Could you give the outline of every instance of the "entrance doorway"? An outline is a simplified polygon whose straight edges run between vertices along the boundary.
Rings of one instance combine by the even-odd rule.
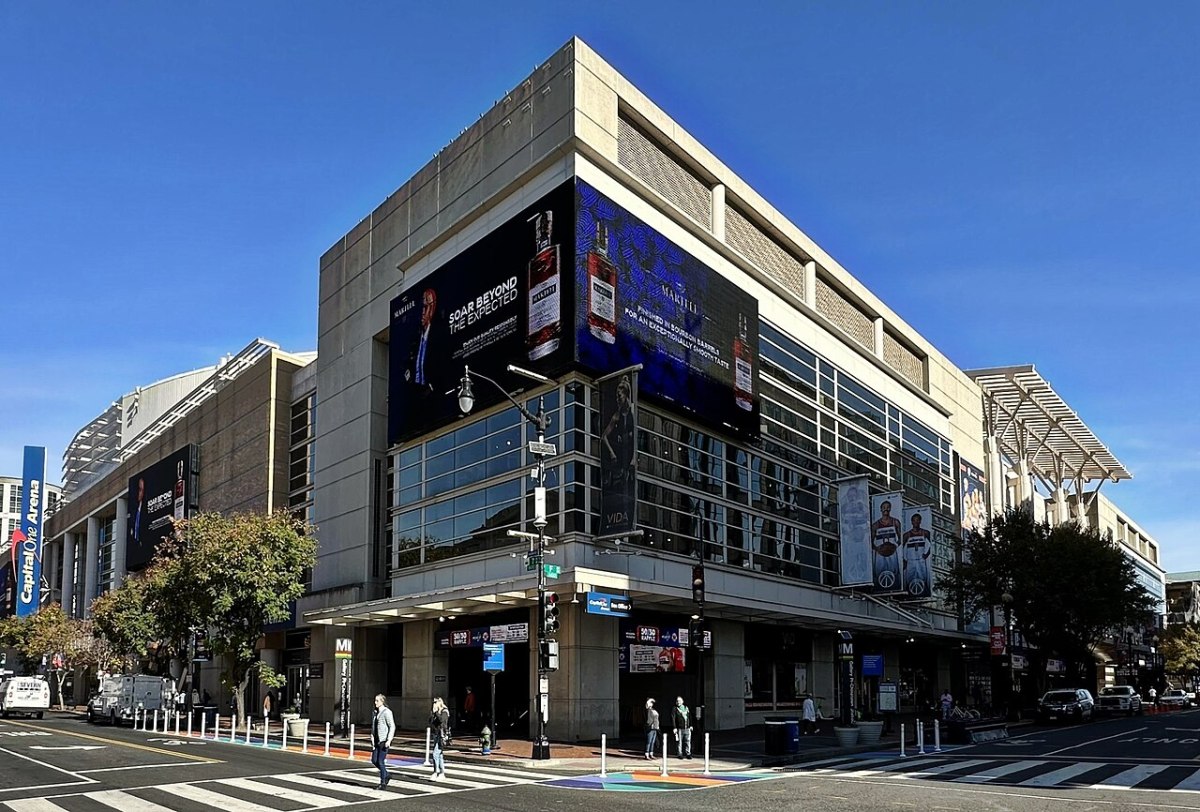
[[[309,698],[309,664],[291,666],[287,667],[285,692],[281,698],[281,708],[294,707],[303,716],[308,716]]]

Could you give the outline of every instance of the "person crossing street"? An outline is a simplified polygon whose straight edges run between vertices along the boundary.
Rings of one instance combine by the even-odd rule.
[[[379,769],[380,781],[376,789],[381,790],[387,787],[390,777],[387,767],[387,757],[396,729],[393,715],[391,709],[387,706],[385,697],[381,694],[377,694],[374,699],[375,708],[372,719],[371,736],[373,748],[371,763]]]
[[[684,701],[683,697],[678,696],[672,714],[672,721],[678,746],[678,754],[681,759],[692,759],[691,736],[692,732],[690,712]]]

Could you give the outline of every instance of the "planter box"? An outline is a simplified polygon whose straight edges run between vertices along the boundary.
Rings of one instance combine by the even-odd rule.
[[[286,719],[288,738],[298,739],[304,736],[308,728],[309,720],[305,718]]]
[[[859,727],[834,727],[834,732],[839,746],[844,747],[852,747],[857,745],[859,741],[860,731]]]
[[[857,725],[859,732],[858,743],[864,745],[873,745],[879,743],[884,725],[884,721],[860,721]]]

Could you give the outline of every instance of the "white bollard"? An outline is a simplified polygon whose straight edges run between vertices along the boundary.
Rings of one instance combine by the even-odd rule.
[[[200,738],[203,739],[205,738],[206,728],[206,713],[202,712],[201,714],[200,733]]]
[[[606,777],[606,734],[602,734],[601,743],[600,777]]]
[[[324,755],[329,757],[330,753],[330,723],[326,721],[325,726],[325,734]]]
[[[302,748],[302,752],[306,754],[308,753],[308,724],[305,724],[303,730]]]
[[[281,722],[282,730],[282,739],[281,750],[286,752],[287,748],[287,730],[288,726],[286,721]]]
[[[661,777],[668,777],[668,761],[669,739],[667,736],[663,736],[662,758]]]
[[[264,725],[263,742],[262,747],[266,748],[268,746],[269,738],[269,730],[270,720],[268,716],[264,716]]]
[[[354,756],[355,736],[355,724],[350,724],[350,731],[348,759],[353,760]]]
[[[249,745],[251,742],[251,718],[248,714],[246,718],[245,735],[245,744]]]
[[[934,720],[934,752],[941,752],[942,750],[940,743],[940,724],[939,720]]]
[[[431,750],[431,728],[427,727],[426,731],[425,748],[425,756],[423,766],[431,766],[430,754]]]
[[[153,713],[154,713],[153,718],[153,732],[157,732],[158,726],[158,711],[156,708]]]
[[[710,775],[710,733],[706,732],[704,742],[704,768],[703,775]]]
[[[139,713],[139,709],[135,707],[134,709],[133,722],[133,729],[136,730],[137,728]]]
[[[906,733],[904,724],[900,724],[900,757],[905,759],[906,755],[905,748],[906,743],[905,738]]]
[[[917,724],[917,734],[918,754],[923,755],[926,753],[924,745],[924,721],[918,719]]]
[[[190,738],[193,734],[192,727],[193,729],[193,714],[188,714],[187,719],[187,733],[186,735]]]
[[[180,732],[180,727],[181,723],[180,714],[178,711],[175,714],[175,736],[179,738]]]

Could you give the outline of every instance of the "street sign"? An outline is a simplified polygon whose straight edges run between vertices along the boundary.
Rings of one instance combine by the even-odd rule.
[[[561,574],[561,565],[543,564],[543,570],[545,577],[553,579],[558,578]]]
[[[525,562],[526,560],[526,570],[530,572],[536,571],[538,565],[543,563],[543,556],[534,553],[526,554]]]
[[[505,646],[501,643],[487,643],[483,644],[484,658],[483,668],[487,673],[497,673],[505,671]]]
[[[633,607],[631,599],[625,596],[589,591],[586,595],[586,613],[597,614],[619,617],[629,617]]]
[[[884,659],[882,654],[864,654],[862,657],[862,668],[861,672],[862,676],[882,676],[884,667]]]
[[[554,443],[531,441],[528,444],[528,449],[531,455],[554,456],[557,454],[557,449]]]

